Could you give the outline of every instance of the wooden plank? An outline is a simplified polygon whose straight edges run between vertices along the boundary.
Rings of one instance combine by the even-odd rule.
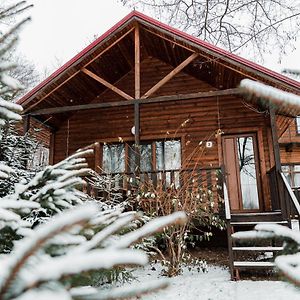
[[[283,249],[283,247],[274,247],[270,246],[260,247],[254,247],[248,246],[250,247],[233,247],[232,250],[237,251],[282,251]]]
[[[118,88],[105,80],[99,76],[97,75],[85,68],[82,68],[81,71],[92,78],[105,86],[110,89],[114,92],[116,93],[127,100],[130,100],[135,99],[129,95]]]
[[[270,262],[252,261],[235,261],[234,263],[234,267],[241,267],[254,268],[258,268],[263,267],[261,268],[270,267],[274,267],[275,265],[275,263],[274,262]]]
[[[100,173],[101,164],[102,162],[101,158],[100,143],[98,142],[97,141],[94,145],[94,156],[95,158],[94,162],[95,160],[94,170],[95,172]]]
[[[23,134],[25,135],[30,129],[30,122],[31,116],[29,115],[25,115],[23,119]]]
[[[114,107],[123,106],[127,106],[134,105],[134,103],[145,104],[157,103],[162,102],[177,101],[194,99],[209,98],[218,96],[239,95],[241,90],[238,88],[232,88],[234,89],[218,90],[214,91],[193,93],[185,94],[181,94],[166,96],[157,97],[145,99],[140,99],[124,101],[119,101],[99,103],[94,103],[79,105],[66,106],[51,108],[42,109],[34,111],[30,113],[32,116],[37,115],[54,114],[75,111],[94,109]]]
[[[134,134],[135,142],[135,162],[136,168],[135,166],[136,173],[139,173],[140,171],[140,110],[139,103],[135,103],[134,106],[134,122],[135,130]]]
[[[139,99],[140,97],[140,37],[138,24],[136,24],[135,31],[135,99]]]
[[[160,88],[166,83],[170,80],[183,69],[199,55],[198,53],[194,53],[191,55],[174,69],[156,84],[150,89],[142,96],[142,99],[147,98],[157,91]]]
[[[51,132],[50,139],[49,155],[49,164],[52,165],[54,164],[54,160],[55,146],[55,132]]]

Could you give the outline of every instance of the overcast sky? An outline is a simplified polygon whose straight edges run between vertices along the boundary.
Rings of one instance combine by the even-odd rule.
[[[71,58],[91,42],[93,41],[95,35],[99,36],[130,12],[115,0],[29,0],[26,2],[34,4],[34,7],[29,11],[33,21],[26,25],[20,34],[19,50],[30,60],[34,62],[41,71],[46,67],[50,70]]]
[[[99,36],[131,11],[125,8],[116,0],[28,0],[28,3],[33,3],[34,7],[30,12],[32,19],[31,23],[26,25],[20,35],[19,49],[27,58],[35,63],[42,73],[47,68],[48,72],[52,71],[72,57],[86,46],[93,41],[95,35]],[[282,63],[280,66],[273,57],[269,55],[263,65],[278,71],[285,67],[300,69],[300,45],[297,50],[283,59]]]

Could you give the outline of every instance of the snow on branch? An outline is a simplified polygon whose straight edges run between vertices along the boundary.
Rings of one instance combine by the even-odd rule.
[[[9,167],[3,164],[0,164],[0,179],[6,179],[8,178],[10,173],[14,171]],[[1,123],[1,118],[0,120],[0,125]]]
[[[40,226],[35,230],[35,234],[23,239],[22,243],[18,244],[9,257],[4,274],[2,274],[0,284],[0,295],[4,295],[7,291],[12,283],[16,278],[19,271],[26,263],[29,258],[33,255],[49,240],[58,234],[68,231],[76,225],[85,224],[94,215],[97,210],[97,205],[88,204],[74,209],[52,218],[50,222]]]
[[[77,188],[85,184],[85,181],[79,176],[85,176],[91,171],[87,166],[85,156],[90,155],[91,151],[81,151],[52,166],[47,166],[44,170],[40,172],[28,183],[24,185],[19,183],[15,187],[15,193],[6,197],[7,199],[16,201],[20,200],[27,200],[40,203],[42,207],[58,213],[63,209],[72,207],[75,204],[81,204],[80,194]],[[32,194],[28,200],[29,191]]]
[[[287,227],[279,225],[280,224],[260,224],[256,225],[253,231],[243,231],[232,234],[232,237],[236,239],[245,239],[243,240],[252,239],[265,239],[277,237],[286,240],[291,240],[295,242],[300,245],[300,232],[298,231],[293,230]]]
[[[300,287],[300,253],[296,253],[296,254],[285,255],[279,256],[275,259],[275,262],[277,266],[285,276],[288,279],[292,282],[299,287]]]
[[[5,100],[0,97],[0,127],[5,125],[5,122],[8,120],[20,121],[22,119],[20,115],[19,115],[23,110],[22,106],[19,105]]]
[[[121,217],[115,221],[115,222],[105,228],[99,232],[89,241],[77,247],[70,251],[72,253],[80,253],[85,252],[98,246],[106,239],[112,235],[113,234],[120,230],[125,226],[134,220],[136,220],[139,216],[139,214],[135,213],[137,214],[131,214],[124,216],[126,217]]]
[[[240,87],[244,90],[246,94],[254,95],[254,96],[268,100],[277,105],[284,106],[291,106],[295,107],[300,108],[300,96],[280,90],[276,88],[269,86],[259,82],[248,79],[243,79],[240,84]]]
[[[151,221],[142,227],[123,236],[115,243],[110,247],[115,249],[120,248],[125,248],[136,242],[142,238],[143,238],[160,231],[166,227],[172,224],[173,225],[183,225],[186,223],[187,219],[186,214],[183,212],[176,212],[172,214],[167,216],[157,218]]]
[[[130,249],[113,250],[109,249],[102,250],[92,250],[88,252],[77,254],[69,254],[56,258],[52,258],[47,261],[41,263],[34,268],[31,268],[21,274],[22,283],[25,285],[25,290],[33,287],[37,287],[46,282],[60,279],[64,276],[69,275],[74,275],[86,271],[104,269],[110,269],[113,267],[120,265],[144,265],[149,262],[147,256],[143,251]]]
[[[300,232],[278,224],[257,224],[254,231],[247,231],[239,232],[232,234],[233,238],[242,240],[257,239],[278,239],[285,242],[283,252],[289,251],[289,249],[294,249],[291,251],[299,251],[300,247]],[[278,256],[275,260],[275,263],[279,270],[283,273],[285,277],[298,287],[300,287],[300,252],[295,254],[283,255]]]

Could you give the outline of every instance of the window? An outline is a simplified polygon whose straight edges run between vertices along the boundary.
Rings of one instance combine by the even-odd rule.
[[[300,134],[300,116],[297,116],[296,119],[296,133],[299,134]]]
[[[140,151],[140,171],[142,172],[179,170],[181,166],[181,144],[179,140],[162,140],[160,141],[152,141],[142,142],[139,147]],[[126,172],[133,173],[136,169],[136,162],[135,147],[133,143],[124,144],[122,143],[114,144],[103,144],[103,155],[102,168],[104,173],[121,173]]]
[[[125,172],[125,149],[124,144],[104,144],[103,147],[103,159],[102,166],[103,172],[108,173],[121,173]]]
[[[296,165],[283,165],[282,168],[282,172],[283,172],[292,188],[295,188],[300,187],[300,164],[298,165],[294,164]]]

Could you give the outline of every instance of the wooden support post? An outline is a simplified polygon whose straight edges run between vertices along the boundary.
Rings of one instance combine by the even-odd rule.
[[[25,135],[30,129],[30,115],[25,115],[23,118],[23,134]]]
[[[134,107],[134,115],[135,137],[135,173],[139,175],[140,169],[140,107],[139,103],[135,100]],[[135,29],[135,81],[135,99],[139,99],[140,97],[140,41],[139,28],[138,24],[136,24]]]
[[[139,99],[140,97],[140,39],[138,23],[135,28],[135,99]]]
[[[101,164],[102,162],[101,158],[100,143],[98,142],[97,141],[94,145],[94,168],[95,172],[100,173]]]
[[[284,189],[282,181],[280,177],[281,168],[280,151],[278,140],[277,128],[275,110],[271,103],[269,106],[270,119],[272,142],[274,156],[275,166],[275,172],[273,173],[276,177],[277,188],[279,200],[280,207],[282,214],[284,218],[287,218],[287,204],[284,195]]]
[[[270,104],[269,110],[270,116],[270,121],[272,138],[272,142],[273,146],[274,154],[275,167],[276,171],[281,171],[280,149],[279,147],[278,138],[276,121],[276,117],[274,109]]]
[[[55,132],[52,131],[50,134],[50,139],[49,156],[49,165],[53,165],[54,164],[54,160],[55,144]]]
[[[140,171],[140,108],[139,103],[135,103],[134,106],[134,118],[135,136],[135,155],[136,153],[135,160],[135,172],[137,175]]]

